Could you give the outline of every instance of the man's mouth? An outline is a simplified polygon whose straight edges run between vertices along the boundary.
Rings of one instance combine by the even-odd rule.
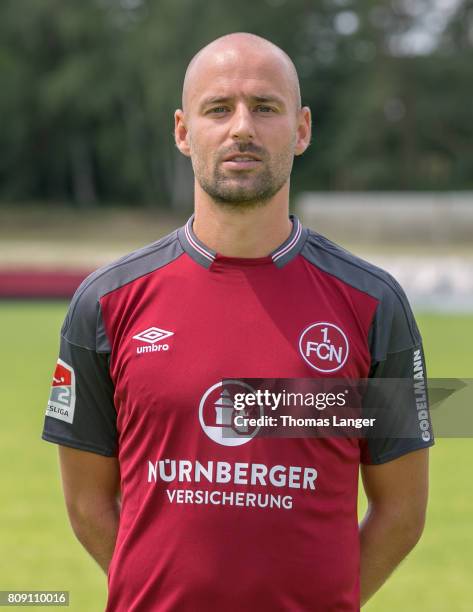
[[[261,159],[253,154],[236,153],[228,156],[223,160],[223,165],[229,169],[238,170],[245,170],[255,168],[261,163]]]

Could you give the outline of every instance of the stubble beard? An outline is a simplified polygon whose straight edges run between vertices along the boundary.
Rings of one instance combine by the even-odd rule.
[[[268,160],[263,161],[265,167],[260,170],[237,173],[233,172],[233,176],[223,170],[220,159],[214,160],[212,172],[208,173],[199,163],[193,163],[195,176],[200,186],[212,199],[216,204],[236,210],[245,210],[265,206],[275,194],[279,192],[288,180],[292,169],[293,158],[286,155],[280,155],[270,164]]]

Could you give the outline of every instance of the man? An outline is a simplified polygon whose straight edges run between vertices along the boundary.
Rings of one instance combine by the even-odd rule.
[[[245,390],[241,378],[360,378],[375,377],[412,378],[415,366],[423,377],[421,339],[404,293],[390,276],[301,226],[297,218],[289,216],[289,186],[293,158],[307,149],[311,135],[310,109],[301,105],[297,73],[288,55],[267,40],[240,32],[217,39],[195,55],[186,72],[181,109],[175,112],[175,141],[180,151],[191,158],[195,176],[195,214],[186,225],[172,234],[92,274],[76,292],[62,330],[61,349],[42,437],[58,444],[65,497],[72,526],[80,541],[109,576],[108,611],[311,610],[321,612],[358,610],[414,546],[422,533],[427,499],[427,447],[432,444],[430,431],[420,431],[416,438],[361,441],[355,438],[280,438],[225,435],[236,389]],[[356,510],[359,463],[370,508],[359,529]],[[326,351],[311,353],[309,346],[325,345]],[[222,379],[232,379],[227,390]]]

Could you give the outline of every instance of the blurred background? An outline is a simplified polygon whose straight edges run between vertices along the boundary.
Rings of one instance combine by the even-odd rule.
[[[173,139],[173,112],[178,106],[186,64],[201,47],[222,34],[244,30],[269,38],[292,56],[299,73],[304,104],[312,107],[314,134],[311,148],[294,163],[291,207],[308,226],[393,273],[407,291],[424,338],[429,373],[436,377],[473,377],[473,0],[273,0],[228,2],[213,0],[2,0],[0,12],[0,393],[4,423],[0,431],[1,497],[0,512],[0,589],[70,589],[72,610],[103,610],[106,580],[71,534],[62,500],[55,448],[39,440],[49,385],[57,353],[59,329],[70,297],[83,277],[93,269],[158,238],[185,222],[192,209],[193,176],[190,162],[176,151]],[[426,532],[420,544],[366,608],[373,611],[460,612],[472,610],[473,495],[469,467],[473,458],[472,440],[439,440],[432,451],[431,499]]]

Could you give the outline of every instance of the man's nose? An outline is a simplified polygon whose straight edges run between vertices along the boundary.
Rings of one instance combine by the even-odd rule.
[[[246,105],[242,104],[236,107],[232,118],[231,133],[232,140],[252,140],[255,136],[255,132],[252,112]]]

